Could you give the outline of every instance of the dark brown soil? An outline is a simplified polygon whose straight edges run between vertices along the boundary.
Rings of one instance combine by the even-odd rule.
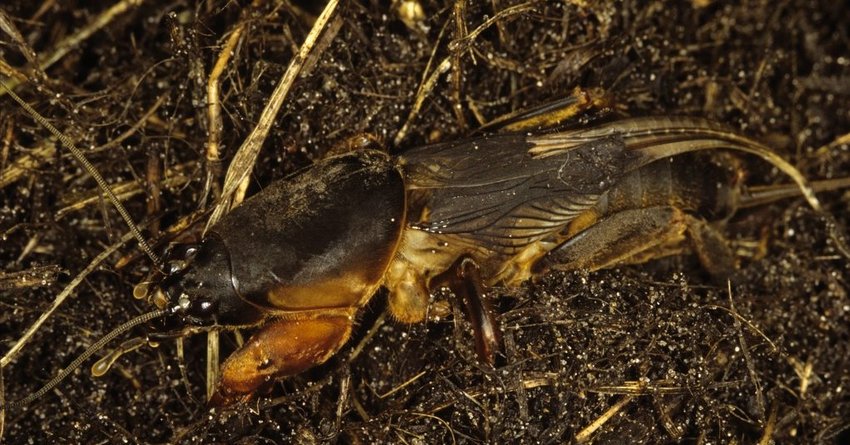
[[[770,438],[782,443],[850,443],[850,303],[847,262],[826,233],[826,223],[798,198],[740,214],[725,230],[733,240],[764,242],[764,255],[744,257],[730,289],[715,285],[689,256],[593,273],[554,273],[519,289],[496,289],[506,343],[504,364],[494,370],[478,365],[467,326],[445,320],[407,327],[387,319],[368,336],[386,306],[382,293],[363,311],[354,340],[328,364],[276,385],[269,398],[229,411],[210,412],[204,404],[205,338],[189,338],[182,360],[173,341],[125,355],[106,377],[95,379],[84,368],[32,405],[5,413],[5,443],[294,443],[568,443],[587,433],[595,443],[753,443]],[[391,144],[409,115],[420,83],[445,59],[454,67],[440,76],[395,152],[430,141],[459,138],[499,115],[566,96],[578,86],[605,90],[619,114],[684,114],[713,118],[767,143],[812,179],[850,175],[850,7],[834,0],[645,2],[536,2],[512,9],[512,2],[372,1],[342,2],[342,28],[308,73],[295,82],[254,168],[251,192],[324,154],[329,147],[358,132],[372,132]],[[0,32],[0,58],[28,80],[14,89],[80,145],[106,179],[135,187],[125,203],[137,221],[157,220],[162,230],[210,204],[202,204],[206,171],[221,185],[227,164],[258,119],[269,96],[321,10],[282,2],[205,2],[149,0],[115,16],[40,72],[32,68],[116,3],[112,1],[6,1],[1,8],[35,53],[32,61],[10,33]],[[97,195],[96,185],[61,146],[51,153],[51,136],[6,95],[0,101],[0,170],[4,176],[0,193],[0,326],[4,353],[90,261],[127,231],[111,205],[98,199],[66,213],[59,209]],[[118,270],[119,257],[139,254],[131,242],[91,274],[2,372],[7,400],[16,400],[35,390],[101,335],[151,307],[131,296],[133,288],[151,267],[142,255]],[[223,43],[241,22],[246,26],[222,75],[223,169],[214,169],[203,161],[208,132],[206,81]],[[761,161],[747,159],[752,183],[788,182]],[[822,194],[826,207],[847,224],[848,193]],[[9,274],[57,265],[62,272],[22,284]],[[395,5],[421,4],[425,18],[407,26]],[[222,334],[224,351],[233,350],[234,336]],[[150,188],[162,189],[158,200],[144,200]],[[352,349],[362,342],[362,352],[349,361]],[[461,27],[470,37],[457,44]],[[28,154],[37,160],[20,169]]]

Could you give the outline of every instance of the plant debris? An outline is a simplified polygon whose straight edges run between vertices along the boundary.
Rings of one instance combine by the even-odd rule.
[[[850,303],[847,261],[836,248],[822,219],[798,198],[739,214],[725,230],[741,253],[742,267],[728,286],[711,281],[690,256],[590,273],[552,273],[519,289],[495,289],[506,343],[504,364],[492,370],[477,364],[470,332],[460,316],[407,326],[384,317],[385,299],[380,293],[362,313],[353,340],[327,364],[279,383],[269,395],[237,409],[210,411],[205,405],[206,338],[199,336],[124,355],[102,379],[82,369],[30,407],[5,412],[3,439],[8,443],[320,443],[622,443],[769,443],[848,443],[850,439]],[[397,153],[408,147],[462,137],[502,115],[571,95],[578,88],[603,92],[614,115],[693,114],[724,122],[767,144],[813,179],[850,176],[850,10],[843,2],[790,0],[778,2],[536,1],[350,0],[341,3],[292,82],[244,183],[248,195],[321,157],[351,136],[370,131]],[[224,176],[323,9],[310,2],[113,0],[44,2],[6,1],[0,9],[0,74],[3,80],[79,145],[160,250],[177,236],[175,227],[204,219],[223,191]],[[131,295],[152,266],[125,235],[127,228],[78,163],[9,97],[0,101],[0,326],[5,354],[81,270],[92,269],[1,373],[6,401],[24,397],[56,374],[87,346],[119,324],[151,308]],[[848,225],[850,193],[834,192],[819,196],[841,225]],[[748,159],[751,184],[787,182],[767,165]],[[222,333],[222,355],[234,350],[238,337]]]

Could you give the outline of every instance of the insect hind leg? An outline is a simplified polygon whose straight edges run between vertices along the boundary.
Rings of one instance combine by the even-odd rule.
[[[479,267],[472,258],[465,256],[457,260],[452,267],[434,280],[449,287],[463,309],[467,319],[472,326],[476,344],[476,352],[480,361],[493,366],[496,362],[496,354],[501,352],[501,329],[489,304],[487,292],[484,286]]]
[[[536,273],[551,269],[562,270],[596,270],[622,264],[634,264],[684,252],[689,247],[695,252],[706,271],[716,278],[727,278],[735,270],[735,259],[724,237],[705,221],[672,206],[661,206],[620,211],[608,216],[570,238],[547,254],[536,266]]]

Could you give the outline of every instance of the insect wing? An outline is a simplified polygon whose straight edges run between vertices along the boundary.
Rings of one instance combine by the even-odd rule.
[[[543,155],[532,154],[535,146],[525,134],[487,136],[458,142],[439,144],[417,148],[405,153],[399,158],[412,196],[410,201],[419,201],[419,208],[408,218],[414,228],[435,233],[460,234],[473,242],[512,251],[546,237],[595,204],[600,196],[623,175],[633,156],[617,136],[602,137],[558,151],[551,151]]]

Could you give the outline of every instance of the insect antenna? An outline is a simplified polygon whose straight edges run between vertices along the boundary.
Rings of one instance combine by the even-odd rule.
[[[130,216],[128,212],[115,195],[102,176],[69,137],[61,132],[13,91],[1,80],[0,86],[36,121],[50,132],[71,152],[74,157],[93,178],[124,220],[137,240],[141,250],[151,259],[156,268],[160,266],[160,258],[155,254]],[[35,392],[19,400],[0,404],[0,413],[8,408],[23,407],[38,399],[54,388],[91,356],[99,351],[108,343],[118,336],[139,325],[168,314],[169,310],[156,310],[136,317],[122,324],[93,344],[55,377]]]
[[[0,84],[11,97],[41,125],[49,131],[71,152],[74,157],[95,180],[99,187],[105,194],[129,227],[134,236],[137,240],[141,249],[152,261],[157,268],[160,264],[159,257],[155,254],[130,216],[125,208],[114,194],[109,186],[101,175],[88,160],[80,149],[76,147],[73,141],[55,127],[44,117],[35,110],[14,92],[1,80]]]
[[[122,324],[101,338],[87,349],[57,375],[38,390],[21,399],[0,405],[0,411],[10,408],[16,408],[25,406],[40,398],[54,388],[81,365],[85,361],[100,350],[108,343],[117,337],[123,334],[134,327],[154,319],[162,317],[171,312],[166,309],[150,312],[140,315]]]

